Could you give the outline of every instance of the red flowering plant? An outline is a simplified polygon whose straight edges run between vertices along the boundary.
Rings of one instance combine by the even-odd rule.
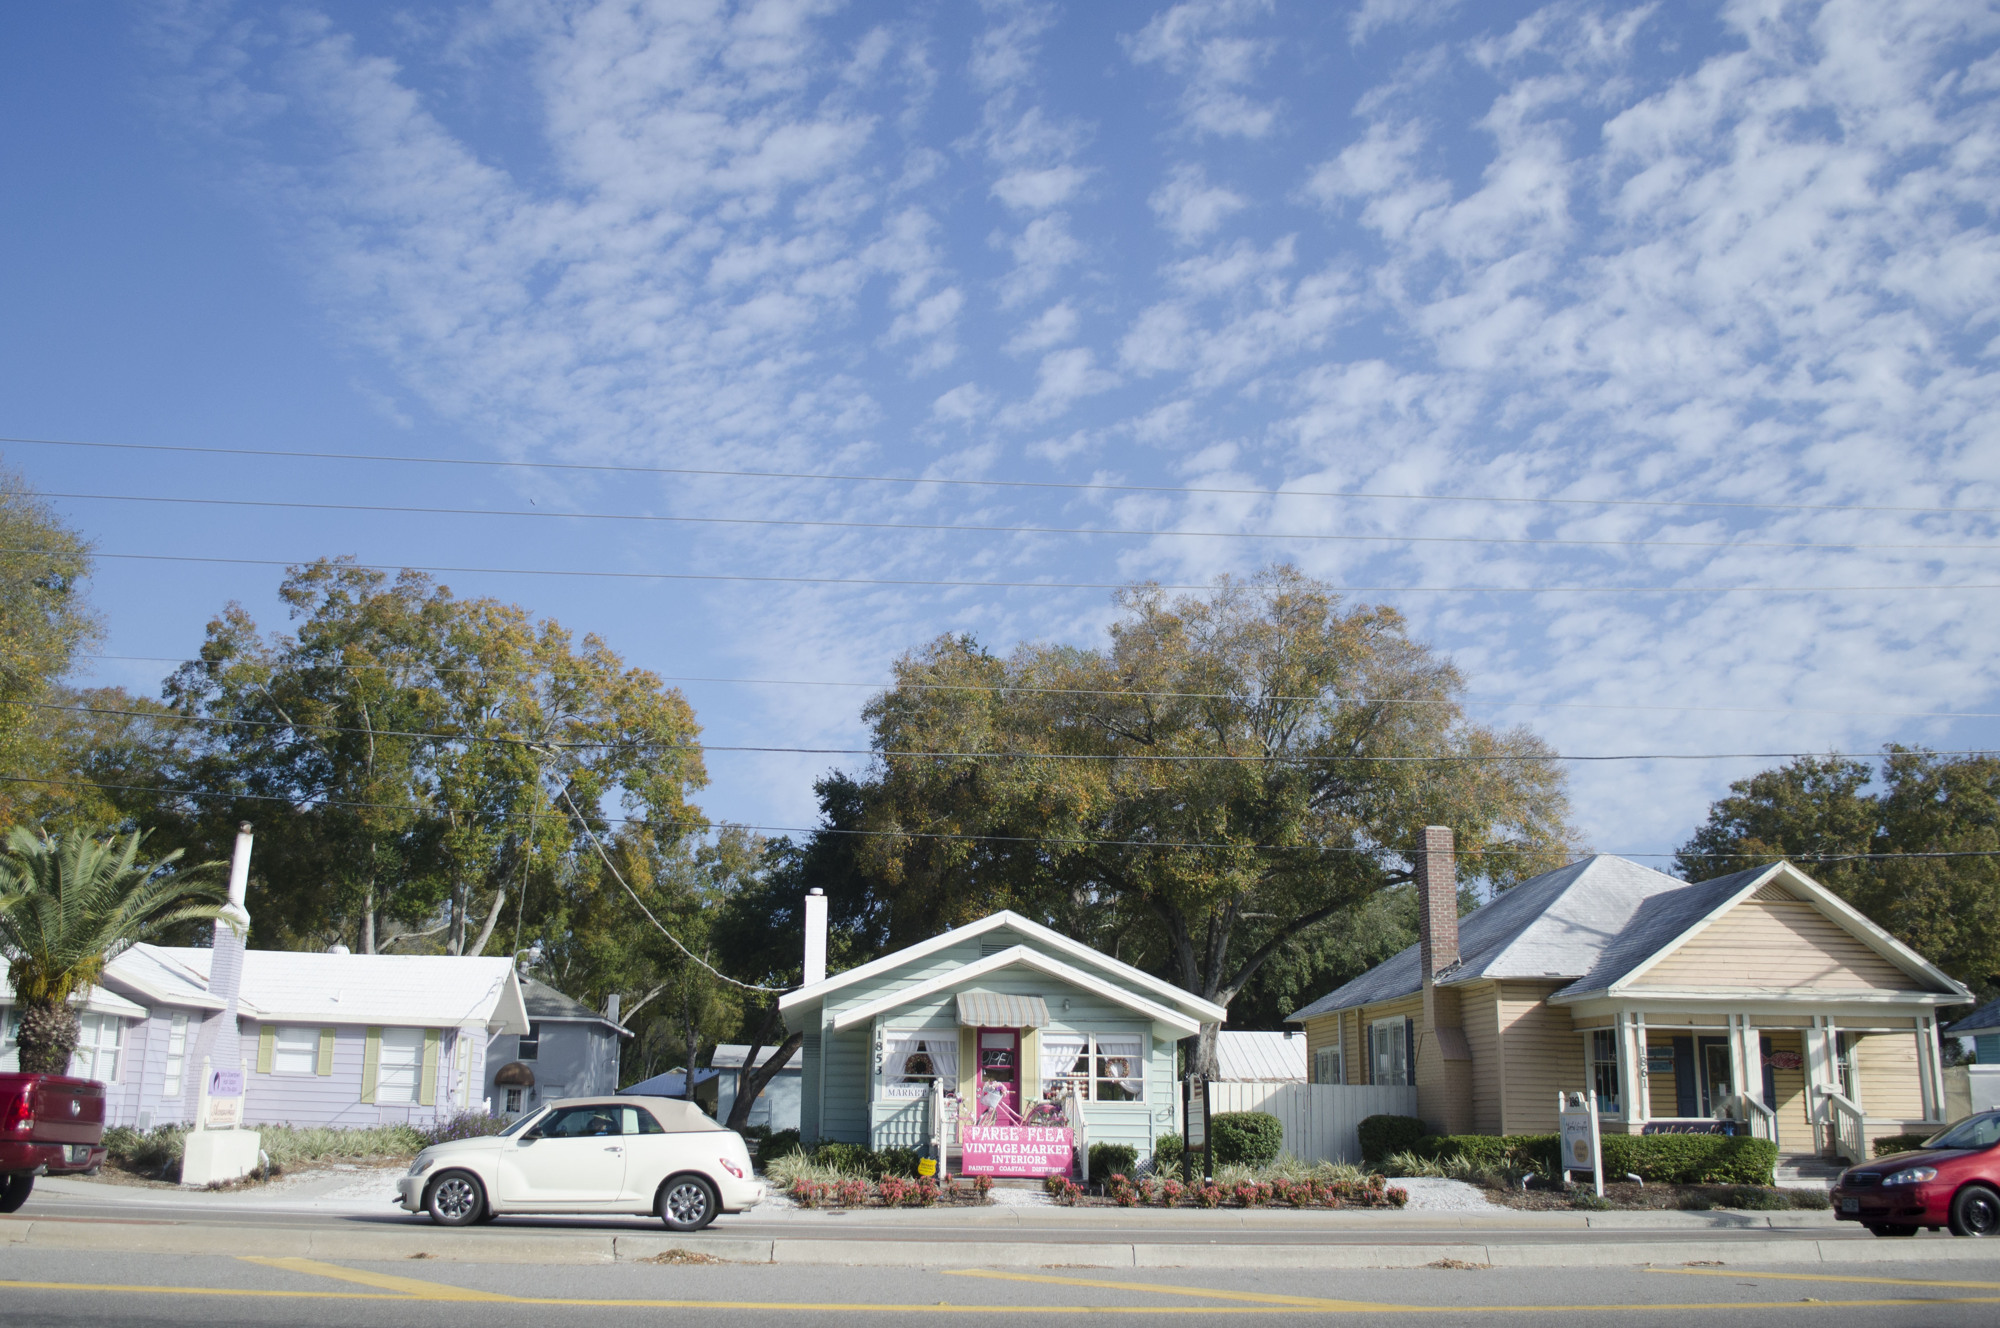
[[[827,1185],[812,1180],[802,1178],[794,1181],[790,1189],[790,1196],[794,1203],[803,1208],[814,1208],[825,1202],[827,1195]]]
[[[939,1200],[941,1188],[934,1178],[925,1177],[918,1180],[907,1201],[923,1207],[935,1206]]]
[[[1220,1206],[1225,1197],[1225,1192],[1221,1186],[1212,1180],[1190,1188],[1190,1195],[1199,1207],[1212,1209]]]
[[[883,1175],[877,1184],[877,1191],[886,1206],[893,1207],[902,1205],[911,1187],[910,1183],[902,1178],[891,1175]]]
[[[1140,1201],[1140,1190],[1129,1178],[1122,1174],[1113,1173],[1106,1182],[1106,1194],[1117,1205],[1123,1207],[1135,1207]]]
[[[868,1202],[870,1187],[866,1181],[858,1179],[845,1179],[836,1183],[832,1188],[831,1199],[839,1207],[862,1207]]]
[[[1179,1206],[1185,1196],[1187,1187],[1180,1179],[1169,1177],[1161,1182],[1160,1197],[1165,1206],[1172,1208]]]

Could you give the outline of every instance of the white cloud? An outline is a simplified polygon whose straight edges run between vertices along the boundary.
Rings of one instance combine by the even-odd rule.
[[[1399,26],[1429,27],[1438,24],[1453,16],[1458,7],[1457,0],[1363,0],[1349,16],[1348,31],[1350,42],[1360,46],[1376,31]]]
[[[990,408],[990,398],[974,383],[968,382],[959,385],[942,394],[932,403],[931,417],[938,420],[960,423],[969,423],[983,416]]]
[[[1153,193],[1148,202],[1163,226],[1182,244],[1191,244],[1207,237],[1231,216],[1248,206],[1248,200],[1234,191],[1209,185],[1201,168],[1197,165],[1185,164],[1175,168],[1166,183]]]
[[[1230,31],[1272,13],[1271,0],[1188,0],[1159,13],[1126,43],[1135,64],[1157,64],[1185,80],[1180,102],[1184,125],[1203,134],[1258,139],[1270,132],[1278,114],[1275,102],[1253,99],[1242,90],[1253,84],[1275,47],[1273,40],[1245,38]]]
[[[1023,326],[1005,345],[1004,349],[1008,354],[1017,356],[1039,352],[1073,339],[1076,335],[1081,321],[1077,312],[1068,300],[1064,300],[1046,309],[1034,319]]]

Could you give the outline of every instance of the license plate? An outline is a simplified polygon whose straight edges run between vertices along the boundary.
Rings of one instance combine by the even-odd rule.
[[[1841,1211],[1851,1213],[1858,1212],[1860,1207],[1858,1198],[1849,1197],[1841,1199]]]
[[[65,1145],[65,1152],[66,1163],[70,1165],[78,1165],[87,1161],[90,1150],[89,1145]]]

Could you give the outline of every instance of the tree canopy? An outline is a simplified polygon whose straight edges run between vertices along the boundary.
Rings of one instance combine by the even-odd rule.
[[[2000,755],[1944,757],[1923,749],[1890,745],[1878,767],[1846,758],[1803,758],[1730,784],[1731,795],[1713,803],[1707,820],[1677,853],[1676,868],[1688,880],[1704,880],[1788,857],[1913,949],[1976,990],[2000,987]]]
[[[877,882],[888,942],[899,945],[1010,905],[1221,1004],[1231,1002],[1271,960],[1412,875],[1408,852],[1426,823],[1455,829],[1462,877],[1498,888],[1561,862],[1571,849],[1563,769],[1540,739],[1522,729],[1495,731],[1466,720],[1459,671],[1409,634],[1401,617],[1384,606],[1346,606],[1333,588],[1284,565],[1247,579],[1223,578],[1210,593],[1171,598],[1151,585],[1124,591],[1104,648],[1025,644],[1003,659],[963,634],[941,637],[897,663],[895,684],[868,704],[875,766],[854,788],[858,864]]]
[[[89,545],[26,488],[21,476],[0,469],[0,769],[36,779],[62,779],[68,774],[53,757],[54,734],[63,728],[55,712],[43,710],[58,682],[100,630],[83,597],[82,583],[90,571]],[[45,808],[74,791],[71,787],[19,778],[0,784],[0,825],[38,818]]]

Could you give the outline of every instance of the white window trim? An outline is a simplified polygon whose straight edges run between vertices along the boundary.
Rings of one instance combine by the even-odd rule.
[[[182,1094],[188,1031],[191,1022],[185,1010],[172,1013],[167,1023],[162,1091],[162,1097],[169,1100],[179,1098]]]
[[[377,1103],[384,1105],[417,1105],[421,1095],[424,1058],[424,1030],[419,1027],[390,1027],[383,1030],[377,1061]],[[388,1054],[392,1049],[390,1039],[393,1034],[399,1043],[412,1034],[416,1036],[408,1066],[390,1061]],[[401,1095],[401,1084],[397,1083],[394,1088],[395,1096],[390,1096],[391,1088],[390,1074],[393,1069],[399,1075],[406,1068],[410,1072],[408,1096]],[[403,1048],[395,1047],[399,1054]]]
[[[1377,1046],[1378,1036],[1386,1032],[1390,1034],[1390,1044],[1393,1049],[1389,1059],[1392,1071],[1399,1069],[1400,1073],[1390,1080],[1387,1086],[1409,1086],[1412,1082],[1409,1054],[1407,1020],[1401,1016],[1372,1020],[1369,1025],[1369,1063],[1371,1083],[1382,1084],[1380,1056]]]
[[[1625,1114],[1626,1088],[1620,1050],[1620,1030],[1615,1026],[1611,1028],[1595,1028],[1583,1030],[1585,1042],[1584,1055],[1587,1074],[1586,1085],[1594,1091],[1598,1086],[1598,1070],[1600,1066],[1608,1066],[1613,1080],[1619,1086],[1615,1104],[1607,1103],[1602,1092],[1598,1093],[1600,1114],[1621,1117]],[[1599,1057],[1597,1053],[1597,1041],[1600,1034],[1610,1042],[1608,1057]]]
[[[1141,1105],[1147,1102],[1150,1033],[1108,1033],[1103,1035],[1074,1032],[1063,1034],[1072,1039],[1081,1039],[1083,1044],[1078,1056],[1084,1059],[1090,1068],[1088,1073],[1076,1074],[1074,1068],[1051,1075],[1044,1072],[1041,1076],[1043,1091],[1052,1083],[1076,1087],[1082,1100]],[[1139,1044],[1135,1055],[1126,1046],[1108,1054],[1131,1056],[1133,1075],[1118,1081],[1125,1084],[1137,1080],[1137,1095],[1131,1098],[1099,1098],[1095,1091],[1099,1080],[1100,1057],[1106,1054],[1099,1046],[1100,1036],[1128,1044],[1135,1041]]]
[[[321,1034],[319,1026],[281,1025],[274,1032],[272,1073],[300,1077],[316,1075]],[[288,1053],[294,1056],[304,1054],[304,1068],[286,1068],[282,1060]],[[286,1034],[304,1036],[303,1046],[286,1047]]]
[[[1343,1048],[1335,1045],[1318,1048],[1314,1054],[1311,1082],[1322,1084],[1337,1085],[1344,1082]]]

